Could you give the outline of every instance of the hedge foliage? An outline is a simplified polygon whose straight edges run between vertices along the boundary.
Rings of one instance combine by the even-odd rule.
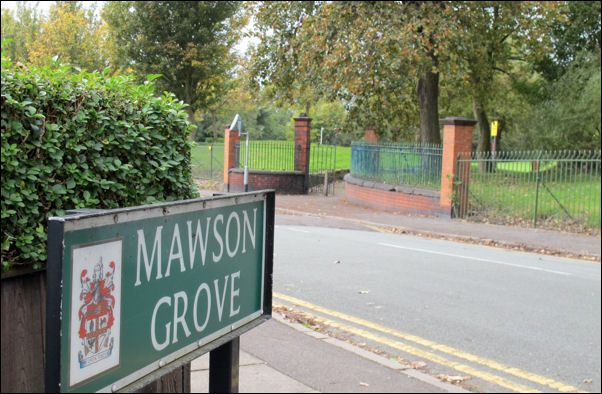
[[[65,210],[80,208],[115,208],[198,197],[198,193],[192,182],[190,163],[190,143],[187,138],[193,127],[187,120],[182,104],[172,94],[154,95],[153,75],[144,85],[136,85],[131,78],[122,76],[108,77],[100,73],[72,72],[68,66],[57,65],[33,69],[16,66],[3,56],[1,81],[2,243],[2,264],[5,271],[20,265],[42,268],[46,262],[47,217],[65,215]]]

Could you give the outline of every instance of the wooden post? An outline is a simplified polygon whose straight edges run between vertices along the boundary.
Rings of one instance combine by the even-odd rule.
[[[239,355],[240,337],[237,337],[210,352],[209,377],[209,392],[214,393],[239,393]]]

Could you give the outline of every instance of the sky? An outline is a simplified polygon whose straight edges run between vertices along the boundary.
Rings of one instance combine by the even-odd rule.
[[[41,12],[48,14],[50,7],[55,1],[25,1],[25,3],[32,4],[38,3],[37,9]],[[17,1],[1,1],[1,8],[4,9],[6,8],[11,10],[16,11],[17,7]],[[91,3],[104,3],[104,1],[97,2],[89,1],[83,1],[82,4]]]

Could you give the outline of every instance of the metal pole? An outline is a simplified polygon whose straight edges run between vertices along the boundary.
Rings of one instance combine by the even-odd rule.
[[[246,151],[245,158],[244,177],[244,192],[248,192],[248,160],[249,140],[249,134],[250,133],[246,132]]]
[[[332,195],[336,194],[335,193],[336,174],[337,172],[336,164],[337,148],[337,131],[335,128],[334,143],[334,154],[333,173],[333,178],[332,180],[333,184],[333,188]]]
[[[536,188],[535,205],[534,224],[534,228],[537,228],[537,220],[538,200],[538,195],[540,179],[539,178],[539,170],[541,155],[541,151],[540,151],[537,158],[536,165]]]

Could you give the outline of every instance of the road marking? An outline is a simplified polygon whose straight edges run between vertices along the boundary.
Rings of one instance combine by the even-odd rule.
[[[298,229],[287,227],[286,229],[290,231],[297,232],[306,233],[310,233],[309,231],[305,230]]]
[[[419,349],[401,342],[384,337],[362,329],[340,323],[311,314],[307,313],[314,320],[332,327],[343,330],[350,333],[361,336],[364,338],[378,342],[405,352],[441,365],[447,366],[475,377],[488,381],[517,392],[530,393],[540,393],[543,392],[529,387],[489,373],[477,370],[467,365],[452,361],[443,357]]]
[[[542,271],[566,276],[574,276],[573,274],[565,272],[552,270],[538,267],[534,267],[492,260],[468,256],[442,252],[438,252],[430,250],[403,246],[398,245],[379,242],[378,245],[384,246],[415,251],[453,257],[466,259],[486,262],[514,267],[534,270],[538,271]]]
[[[584,392],[575,387],[526,371],[475,355],[410,334],[405,333],[359,318],[312,304],[308,302],[289,296],[274,291],[273,296],[277,298],[305,308],[347,321],[403,339],[447,354],[486,366],[490,368],[564,392]],[[473,375],[507,388],[520,392],[524,392],[532,389],[498,376],[477,370],[465,365],[457,363],[439,356],[378,335],[355,327],[343,325],[332,321],[333,325],[366,338],[371,339],[406,352]]]

